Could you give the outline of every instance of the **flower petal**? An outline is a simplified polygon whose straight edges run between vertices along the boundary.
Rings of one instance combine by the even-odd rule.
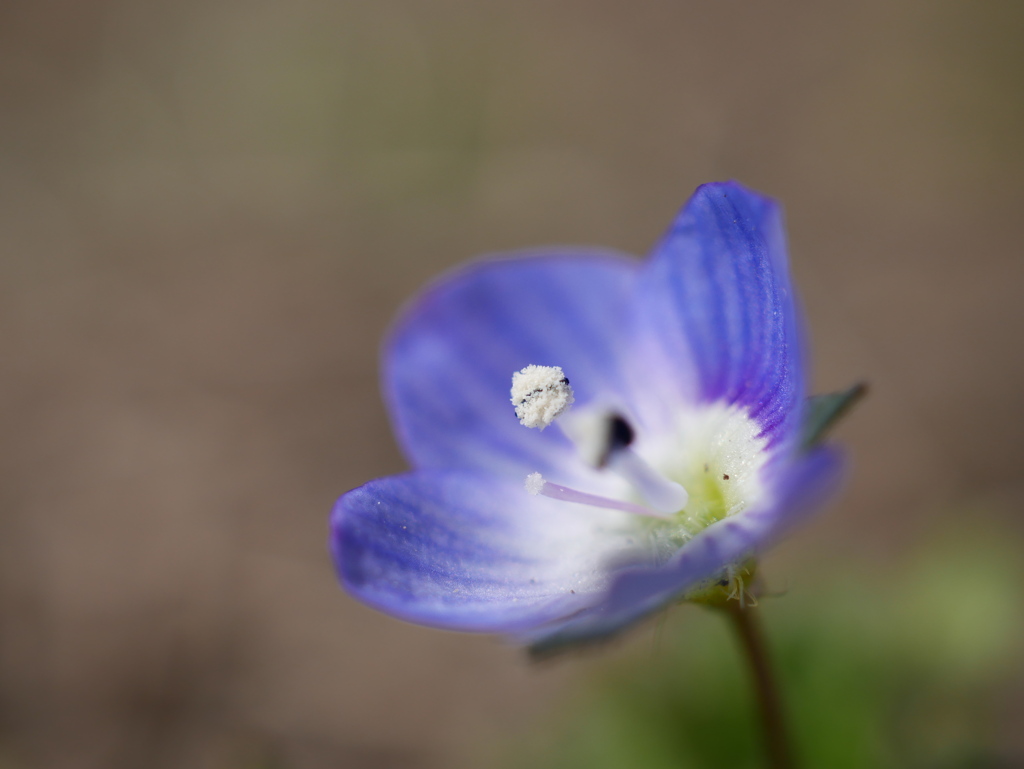
[[[658,569],[636,569],[625,571],[616,578],[605,601],[597,606],[563,622],[524,635],[535,652],[543,653],[576,643],[600,639],[612,635],[641,618],[664,607],[704,581],[718,577],[727,566],[737,564],[765,549],[820,505],[835,488],[841,475],[843,463],[841,454],[830,447],[821,447],[788,465],[777,486],[778,497],[770,504],[735,515],[707,528],[680,550],[666,566]]]
[[[776,203],[734,182],[703,185],[695,192],[655,250],[638,286],[641,339],[657,340],[665,362],[677,372],[672,381],[683,390],[675,398],[743,405],[762,426],[770,445],[794,438],[799,429],[803,391],[800,319],[788,273],[786,245],[780,210]]]
[[[333,511],[331,545],[338,573],[349,592],[369,605],[407,620],[436,627],[468,631],[499,632],[521,631],[571,615],[601,599],[610,580],[602,564],[625,547],[633,518],[627,514],[570,504],[528,494],[521,483],[512,484],[468,471],[424,471],[375,480],[342,496]]]
[[[410,460],[420,468],[481,468],[520,477],[530,472],[554,473],[553,479],[572,483],[583,470],[569,441],[556,429],[541,433],[519,425],[509,398],[512,373],[530,364],[561,366],[572,383],[578,405],[600,394],[621,392],[621,366],[618,360],[625,343],[625,328],[639,266],[636,260],[611,254],[566,252],[480,261],[445,278],[418,297],[397,324],[386,353],[384,379],[385,389],[397,434]]]

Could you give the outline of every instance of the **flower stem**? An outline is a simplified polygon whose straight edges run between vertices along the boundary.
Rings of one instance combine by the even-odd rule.
[[[764,735],[769,768],[774,769],[794,769],[795,765],[790,743],[784,721],[782,704],[778,686],[769,660],[760,619],[753,607],[743,606],[737,601],[729,601],[724,608],[731,617],[754,680],[756,698]]]

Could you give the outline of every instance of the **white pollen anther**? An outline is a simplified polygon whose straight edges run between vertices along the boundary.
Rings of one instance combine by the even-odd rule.
[[[561,368],[557,366],[529,365],[512,375],[511,401],[515,407],[515,412],[521,424],[527,427],[535,427],[542,430],[549,425],[574,402],[573,391]]]

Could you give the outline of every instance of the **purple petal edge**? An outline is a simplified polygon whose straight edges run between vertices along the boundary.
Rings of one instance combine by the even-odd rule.
[[[804,394],[802,321],[789,275],[787,248],[780,206],[773,200],[754,192],[735,181],[699,186],[655,249],[637,287],[641,322],[647,335],[659,342],[665,357],[676,370],[675,380],[699,400],[742,405],[760,425],[772,446],[793,441],[799,432]]]
[[[602,555],[620,543],[595,532],[591,510],[576,511],[554,500],[528,495],[521,482],[504,482],[470,471],[427,471],[377,479],[340,497],[331,517],[331,548],[338,575],[349,593],[363,602],[405,620],[438,628],[475,632],[518,633],[565,617],[597,602],[607,588],[607,576],[601,568]]]

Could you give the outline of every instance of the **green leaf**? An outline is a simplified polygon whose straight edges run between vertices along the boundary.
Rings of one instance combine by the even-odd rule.
[[[818,444],[832,427],[860,400],[866,395],[868,388],[866,383],[860,382],[845,390],[840,392],[814,396],[807,399],[802,431],[801,445],[805,451]]]

